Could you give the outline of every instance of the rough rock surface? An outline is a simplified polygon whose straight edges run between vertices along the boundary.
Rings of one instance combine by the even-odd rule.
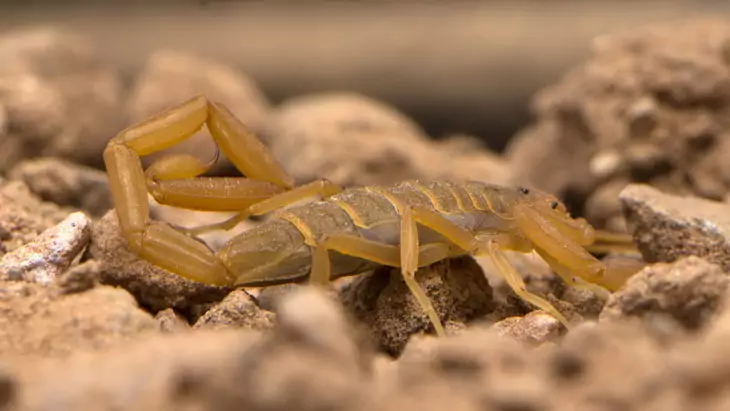
[[[69,32],[48,27],[32,27],[4,33],[0,39],[0,59],[3,63],[0,73],[0,157],[0,171],[6,171],[23,159],[35,156],[44,156],[65,158],[84,164],[101,165],[101,153],[107,141],[123,125],[122,104],[122,82],[119,73],[102,61],[97,54],[97,45],[85,38]]]
[[[730,208],[727,204],[694,197],[683,197],[667,194],[646,185],[630,185],[620,193],[620,199],[624,206],[627,221],[635,241],[645,260],[651,262],[670,262],[686,256],[699,256],[719,265],[726,271],[730,270]]]
[[[103,171],[57,158],[39,158],[21,162],[8,172],[8,178],[23,181],[33,193],[45,201],[49,201],[62,206],[73,207],[87,212],[96,217],[100,217],[113,207],[107,176]]]
[[[68,215],[55,204],[42,201],[30,192],[29,188],[23,182],[6,180],[0,177],[0,256],[16,249],[32,241],[42,232],[63,220]]]
[[[674,194],[691,194],[718,200],[725,196],[730,186],[730,169],[726,160],[730,152],[730,137],[727,132],[730,121],[730,69],[727,50],[730,39],[730,24],[721,20],[696,20],[652,25],[603,36],[594,42],[592,58],[567,73],[561,81],[540,91],[532,101],[536,122],[522,130],[511,142],[507,152],[517,181],[527,182],[568,199],[577,213],[584,208],[588,220],[602,228],[623,229],[623,219],[617,195],[628,182],[647,183]]]
[[[533,311],[522,317],[513,317],[507,318],[494,324],[494,328],[502,335],[511,337],[523,343],[536,344],[536,345],[548,342],[557,342],[562,335],[564,326],[555,318],[541,311]]]
[[[707,324],[723,301],[730,280],[720,266],[708,262],[692,255],[672,263],[660,263],[646,268],[634,276],[617,292],[611,295],[601,314],[601,321],[612,321],[627,317],[653,318],[659,316],[668,316],[688,329],[695,330]]]
[[[78,212],[70,215],[59,224],[43,232],[33,241],[3,256],[0,260],[0,280],[22,280],[47,285],[56,281],[68,270],[72,263],[90,241],[91,222],[85,214]]]
[[[159,50],[152,54],[133,85],[127,105],[131,124],[144,120],[162,111],[175,106],[199,94],[205,95],[212,100],[226,104],[237,117],[256,134],[263,135],[269,116],[270,104],[267,98],[253,81],[241,72],[220,62],[172,50]],[[216,149],[208,131],[204,128],[187,141],[165,152],[177,152],[192,153],[205,161],[215,157]],[[228,162],[222,154],[217,171]],[[148,163],[159,156],[153,155],[144,160]]]

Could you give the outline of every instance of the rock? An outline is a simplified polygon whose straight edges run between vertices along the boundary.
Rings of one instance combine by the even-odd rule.
[[[250,295],[243,290],[239,289],[233,291],[220,302],[214,306],[198,319],[193,328],[198,329],[239,328],[258,330],[266,330],[273,327],[275,319],[275,315],[271,312],[263,310],[257,306]]]
[[[721,266],[725,272],[730,270],[730,244],[727,239],[730,234],[730,207],[725,204],[694,197],[681,197],[667,194],[646,185],[631,185],[621,192],[620,198],[624,206],[629,228],[642,255],[647,262],[672,262],[681,258],[694,255]]]
[[[18,359],[18,356],[66,356],[76,352],[104,349],[127,341],[144,333],[156,331],[158,327],[152,317],[138,308],[135,300],[126,291],[109,287],[98,287],[85,292],[65,295],[60,295],[51,289],[36,284],[17,282],[0,282],[0,359],[7,361]]]
[[[723,20],[697,19],[680,22],[653,24],[603,36],[594,40],[592,58],[569,70],[560,81],[537,92],[531,104],[536,121],[519,131],[506,150],[516,183],[530,184],[566,199],[574,211],[584,215],[599,228],[619,230],[625,225],[617,194],[626,183],[645,183],[672,194],[697,196],[718,200],[724,197],[730,187],[730,169],[726,160],[730,152],[730,142],[726,125],[730,118],[730,69],[727,63],[727,45],[730,40],[730,24]]]
[[[158,312],[155,316],[155,320],[157,320],[159,324],[161,333],[173,333],[190,330],[191,328],[186,319],[170,308]]]
[[[70,215],[59,224],[43,232],[33,241],[3,256],[0,260],[0,280],[25,281],[48,285],[56,281],[71,265],[73,261],[86,246],[90,240],[91,222],[85,214],[78,212]]]
[[[534,311],[523,317],[513,317],[502,320],[494,324],[494,327],[501,335],[516,339],[518,341],[537,345],[548,342],[556,342],[561,335],[564,328],[560,322],[552,316],[541,311]]]
[[[158,50],[152,54],[133,85],[127,106],[131,123],[136,123],[181,103],[201,93],[212,100],[226,104],[237,117],[257,135],[262,136],[268,122],[270,103],[254,81],[239,71],[220,62],[172,50]],[[205,126],[189,140],[165,152],[176,152],[193,153],[205,161],[214,158],[216,154],[215,144]],[[229,163],[223,154],[215,170],[219,171]],[[148,164],[160,155],[155,154],[143,160]]]
[[[23,181],[33,193],[45,201],[49,201],[62,206],[74,207],[87,212],[96,217],[101,217],[113,206],[106,174],[99,170],[56,158],[41,158],[24,161],[16,165],[8,174],[9,178]]]
[[[369,328],[374,340],[378,342],[383,350],[392,355],[400,353],[411,336],[423,332],[434,332],[431,322],[402,279],[400,270],[385,267],[372,274],[363,275],[344,288],[341,295],[342,302],[354,312],[355,316]],[[480,266],[470,257],[446,260],[417,270],[416,279],[431,301],[438,315],[449,333],[462,328],[470,321],[481,317],[493,310],[492,290]]]
[[[4,126],[0,127],[0,170],[6,171],[25,158],[44,156],[64,158],[83,164],[101,166],[101,152],[107,141],[119,129],[124,119],[121,108],[123,85],[119,73],[100,59],[95,45],[87,39],[71,32],[48,27],[33,27],[7,32],[0,39],[0,58],[4,63],[0,71],[0,104]]]
[[[647,267],[633,277],[618,291],[611,295],[600,317],[601,321],[610,321],[630,317],[650,318],[660,315],[669,316],[690,330],[695,330],[705,325],[716,313],[724,297],[730,281],[721,267],[694,256],[682,258],[673,263],[659,263]]]
[[[68,213],[60,209],[57,205],[42,201],[31,193],[27,186],[22,182],[5,180],[0,176],[0,256],[16,249],[34,240],[40,233],[57,224],[67,217]]]
[[[414,122],[391,106],[355,93],[334,92],[297,97],[283,103],[274,114],[269,134],[273,153],[297,182],[302,183],[324,178],[345,186],[355,186],[381,184],[390,184],[413,178],[432,179],[440,178],[460,181],[474,179],[499,183],[506,181],[508,173],[506,165],[497,155],[485,149],[472,151],[465,155],[462,148],[444,150],[444,143],[433,143]]]
[[[96,260],[101,264],[100,273],[100,281],[104,284],[122,287],[130,292],[140,303],[154,312],[170,308],[174,308],[183,312],[189,311],[197,305],[206,304],[221,301],[231,290],[227,288],[203,284],[180,277],[140,259],[128,249],[127,244],[120,232],[116,213],[112,210],[97,222],[93,228],[88,253],[90,257]]]

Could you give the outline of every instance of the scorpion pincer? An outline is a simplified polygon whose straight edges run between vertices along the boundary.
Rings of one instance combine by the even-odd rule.
[[[451,257],[465,255],[488,256],[517,295],[568,325],[567,319],[546,300],[528,291],[521,276],[506,258],[505,251],[537,252],[565,282],[571,285],[594,285],[613,291],[641,267],[607,266],[584,248],[595,241],[596,231],[583,219],[572,219],[558,198],[536,190],[503,187],[477,182],[407,181],[391,186],[371,186],[344,189],[324,179],[297,186],[259,139],[223,105],[198,96],[125,130],[112,139],[103,153],[121,231],[130,249],[143,259],[182,277],[214,285],[262,286],[305,281],[322,286],[338,277],[360,274],[380,265],[399,267],[406,284],[440,336],[444,334],[442,323],[427,296],[415,279],[417,269]],[[162,157],[143,170],[141,157],[172,147],[195,134],[205,124],[220,150],[245,177],[202,177],[211,166],[188,154],[171,154]],[[184,232],[149,218],[148,192],[158,203],[195,210],[237,212],[232,219]],[[219,229],[229,229],[248,217],[277,212],[265,222],[232,238],[215,253],[193,235]],[[320,200],[289,207],[314,195]]]

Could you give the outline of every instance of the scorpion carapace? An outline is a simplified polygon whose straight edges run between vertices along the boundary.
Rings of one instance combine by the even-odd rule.
[[[415,280],[416,269],[456,255],[488,256],[517,295],[568,325],[568,321],[548,301],[526,290],[523,280],[507,259],[503,251],[536,252],[570,285],[597,285],[613,291],[641,266],[611,268],[595,258],[585,247],[593,243],[597,234],[584,219],[573,219],[555,196],[524,188],[513,189],[478,182],[408,181],[392,186],[376,186],[344,189],[324,179],[298,187],[266,148],[225,106],[198,96],[116,135],[105,150],[104,158],[121,230],[131,250],[144,259],[188,279],[216,285],[262,286],[307,280],[321,286],[338,277],[359,274],[377,265],[400,267],[404,281],[429,318],[437,334],[444,335],[442,324],[428,297]],[[205,164],[193,156],[182,154],[166,155],[144,170],[139,158],[168,148],[192,136],[205,124],[220,150],[246,177],[201,177],[213,164]],[[158,203],[198,210],[237,212],[236,216],[224,222],[183,232],[149,218],[148,192]],[[190,235],[216,229],[229,229],[248,217],[276,212],[273,219],[234,237],[216,253]],[[292,207],[288,206],[318,195],[319,200]]]

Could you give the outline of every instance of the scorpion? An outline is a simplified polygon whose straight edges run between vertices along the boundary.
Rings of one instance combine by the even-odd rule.
[[[109,140],[103,155],[119,226],[128,248],[142,259],[190,280],[213,285],[237,287],[260,287],[308,281],[313,286],[326,286],[335,279],[360,274],[379,266],[399,267],[403,280],[439,336],[446,334],[432,303],[415,278],[417,269],[454,256],[488,257],[516,295],[569,326],[568,320],[547,300],[528,291],[522,277],[510,263],[505,251],[536,252],[566,284],[614,291],[642,266],[613,265],[598,259],[585,248],[596,242],[599,233],[583,218],[572,218],[563,203],[554,196],[534,189],[505,187],[479,182],[460,182],[411,180],[388,186],[341,187],[325,178],[297,186],[266,146],[223,104],[199,95],[125,129]],[[216,161],[205,163],[191,154],[166,154],[144,169],[140,158],[178,145],[206,126],[218,148],[244,177],[203,176]],[[234,212],[234,216],[222,222],[184,229],[150,218],[149,194],[160,204],[200,211]],[[213,230],[229,230],[246,219],[271,213],[271,218],[233,237],[215,252],[195,236]],[[617,244],[631,240],[614,235]]]

